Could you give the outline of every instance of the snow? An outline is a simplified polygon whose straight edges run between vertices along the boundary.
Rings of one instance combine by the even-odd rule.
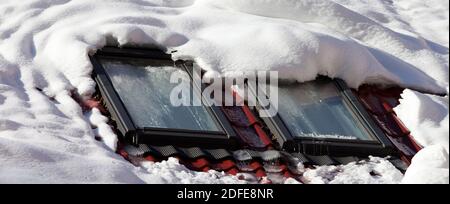
[[[145,176],[150,180],[156,183],[168,183],[197,184],[230,184],[245,183],[245,180],[239,180],[238,177],[228,176],[224,173],[211,170],[208,172],[193,172],[189,170],[185,167],[179,164],[178,160],[174,158],[167,159],[169,160],[158,163],[148,162],[142,162],[140,165],[150,173]]]
[[[301,82],[313,80],[318,74],[341,78],[354,88],[365,83],[376,83],[384,86],[399,85],[409,89],[403,95],[402,105],[396,109],[400,117],[411,130],[416,140],[425,147],[406,174],[405,182],[448,182],[448,98],[429,94],[445,95],[449,92],[448,18],[448,1],[438,0],[264,0],[108,0],[102,1],[80,0],[0,0],[0,164],[0,183],[37,183],[44,182],[67,183],[163,183],[167,182],[186,183],[203,183],[238,182],[234,177],[224,176],[217,172],[201,173],[188,171],[172,160],[161,163],[149,163],[135,167],[114,153],[116,137],[97,109],[85,115],[70,95],[74,92],[87,99],[94,92],[95,84],[90,77],[92,69],[88,56],[107,44],[155,46],[174,52],[174,59],[194,59],[210,76],[235,74],[243,70],[277,70],[282,78],[296,79]],[[309,174],[312,181],[347,183],[398,183],[400,176],[381,159],[366,164],[344,167],[351,172],[359,172],[357,178],[350,178],[353,173],[336,175],[332,181],[324,181],[319,171],[332,172],[341,167],[324,167]],[[441,175],[429,180],[420,176],[427,169]],[[376,179],[369,177],[366,173],[378,168],[382,176]],[[433,167],[426,164],[428,157],[444,163]],[[103,142],[98,142],[94,136],[101,137]],[[447,169],[446,179],[442,169]]]
[[[449,159],[448,150],[439,145],[432,145],[434,146],[429,146],[421,151],[414,157],[411,165],[406,172],[402,183],[411,184],[424,184],[422,183],[431,184],[449,184]]]
[[[100,110],[96,109],[98,108],[93,108],[92,110],[87,113],[85,117],[88,119],[93,129],[94,133],[95,136],[100,137],[104,144],[108,147],[114,152],[117,148],[118,139],[111,126],[110,127],[107,123],[109,119],[101,114]]]
[[[444,98],[440,97],[434,97],[411,91],[407,91],[402,95],[401,104],[396,110],[397,114],[401,117],[403,122],[411,129],[416,140],[421,144],[425,146],[440,145],[444,146],[448,151],[449,147],[449,120],[448,97]]]
[[[441,0],[428,0],[424,1],[414,0],[415,1],[407,0],[402,0],[400,1],[394,1],[394,4],[398,11],[399,15],[403,16],[412,28],[426,39],[431,40],[438,44],[440,44],[448,47],[449,41],[449,37],[448,33],[449,27],[449,2]]]
[[[305,183],[318,184],[393,184],[400,183],[403,177],[402,173],[395,168],[391,163],[386,160],[382,158],[374,157],[370,157],[369,161],[355,162],[350,163],[346,165],[336,166],[322,166],[315,169],[308,169],[304,174],[304,179]]]

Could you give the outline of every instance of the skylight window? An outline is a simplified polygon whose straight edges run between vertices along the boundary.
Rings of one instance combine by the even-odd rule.
[[[299,84],[293,84],[285,85],[279,88],[279,98],[281,98],[279,106],[279,112],[280,116],[293,136],[299,138],[319,138],[342,139],[357,140],[372,141],[376,140],[371,135],[367,133],[366,129],[356,116],[350,109],[348,104],[344,101],[343,96],[340,96],[337,88],[332,82],[323,80],[317,80],[317,81]]]
[[[147,127],[160,128],[165,128],[193,130],[221,131],[221,128],[215,123],[214,119],[207,111],[206,107],[200,106],[173,106],[170,101],[170,92],[179,84],[170,83],[170,76],[177,73],[185,81],[181,83],[190,87],[187,88],[192,90],[190,77],[187,72],[179,68],[173,66],[173,62],[152,60],[138,59],[129,60],[123,59],[121,60],[104,58],[99,61],[104,67],[115,89],[127,110],[137,128],[143,128]],[[194,98],[199,98],[199,91],[194,91]]]
[[[191,105],[187,106],[183,105],[179,106],[173,105],[170,100],[171,92],[175,87],[181,85],[190,90],[191,97],[183,97],[189,99],[188,104],[192,104],[193,99],[201,101],[201,85],[194,84],[189,69],[193,69],[192,63],[183,62],[175,62],[171,60],[169,55],[166,55],[160,51],[133,49],[104,48],[91,58],[95,68],[96,80],[100,91],[113,118],[117,122],[118,128],[127,140],[134,144],[146,143],[153,144],[166,144],[182,146],[190,146],[194,144],[198,146],[205,145],[209,147],[234,147],[235,133],[219,108],[202,105],[198,106]],[[171,83],[172,75],[177,75],[177,79],[182,79],[183,82]]]
[[[376,126],[367,113],[353,94],[343,81],[330,79],[325,77],[320,77],[314,81],[305,83],[278,83],[278,109],[277,114],[272,117],[262,117],[263,120],[277,139],[283,149],[290,151],[297,151],[315,155],[359,155],[363,156],[372,155],[378,155],[382,156],[387,155],[391,152],[392,145],[381,130]],[[261,91],[265,93],[273,88],[267,88],[266,92],[250,83],[248,85],[254,95]],[[265,111],[261,102],[257,107],[258,111]]]

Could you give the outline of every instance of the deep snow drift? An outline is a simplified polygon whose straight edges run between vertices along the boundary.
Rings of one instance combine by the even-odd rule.
[[[351,86],[355,88],[364,83],[376,83],[382,85],[398,85],[411,89],[405,92],[402,105],[396,109],[421,145],[433,147],[421,152],[406,175],[407,182],[448,182],[448,99],[428,94],[448,94],[448,78],[449,61],[448,48],[448,1],[440,0],[421,1],[417,0],[230,0],[108,0],[102,1],[80,0],[0,0],[0,182],[118,182],[123,183],[146,182],[239,182],[236,178],[223,175],[217,172],[205,173],[189,172],[173,160],[156,164],[144,164],[137,168],[122,159],[111,150],[115,148],[116,137],[105,123],[105,118],[94,112],[83,115],[80,106],[69,96],[73,90],[88,98],[96,86],[90,76],[92,68],[87,55],[109,43],[114,43],[167,48],[167,52],[174,52],[174,58],[194,60],[211,75],[230,74],[237,70],[279,70],[281,77],[292,78],[302,81],[312,80],[319,74],[342,78]],[[385,174],[397,176],[381,181],[394,183],[401,181],[393,170]],[[439,175],[427,180],[421,173],[434,170]],[[428,157],[439,160],[431,167],[426,163]],[[96,142],[94,135],[102,136],[105,143]],[[360,182],[372,182],[361,177]],[[335,182],[347,182],[343,179]]]

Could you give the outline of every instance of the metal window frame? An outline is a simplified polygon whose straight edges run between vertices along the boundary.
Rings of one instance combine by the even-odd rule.
[[[371,134],[369,135],[377,141],[353,140],[345,139],[323,138],[297,137],[293,136],[278,112],[274,117],[261,117],[275,137],[283,150],[291,152],[300,152],[312,155],[355,156],[359,156],[363,157],[371,155],[376,156],[386,156],[391,155],[395,152],[393,145],[382,130],[376,124],[345,82],[339,79],[331,79],[327,77],[320,76],[317,80],[331,80],[338,90],[338,93],[342,98],[351,112],[355,115],[357,120],[363,125],[366,133]],[[247,86],[253,95],[257,96],[256,91],[261,91],[251,83],[247,83]],[[261,99],[257,98],[256,109],[259,111],[265,111],[260,102]]]
[[[89,56],[94,69],[93,76],[97,84],[98,89],[103,98],[112,118],[117,123],[117,127],[122,137],[128,142],[134,145],[144,144],[161,145],[176,145],[182,147],[188,147],[195,146],[209,148],[220,148],[235,149],[237,146],[237,136],[231,125],[224,114],[218,106],[204,106],[216,124],[223,131],[204,131],[164,128],[147,127],[139,128],[133,123],[132,119],[119,95],[114,88],[111,80],[99,60],[101,58],[124,59],[128,60],[137,59],[153,60],[173,62],[175,66],[187,72],[190,76],[194,91],[200,91],[203,89],[202,84],[193,83],[192,76],[194,67],[192,62],[182,61],[173,61],[170,55],[165,53],[160,50],[152,49],[129,48],[105,47],[96,52],[94,55]]]

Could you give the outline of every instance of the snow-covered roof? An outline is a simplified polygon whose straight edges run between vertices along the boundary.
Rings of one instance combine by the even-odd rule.
[[[417,140],[424,146],[433,146],[423,153],[437,159],[431,164],[424,164],[429,156],[418,157],[413,173],[405,173],[409,181],[414,182],[413,178],[430,169],[436,170],[441,178],[429,180],[417,180],[423,182],[448,182],[448,97],[431,96],[425,93],[444,95],[448,93],[448,69],[449,65],[448,44],[448,2],[436,0],[423,2],[418,0],[370,1],[344,0],[228,0],[221,1],[207,0],[133,0],[127,1],[113,0],[101,1],[79,0],[32,0],[26,1],[4,0],[0,2],[0,155],[0,182],[117,182],[124,183],[147,182],[164,182],[162,173],[149,173],[143,168],[135,168],[96,140],[90,126],[94,124],[101,135],[109,135],[114,139],[114,134],[106,125],[106,119],[98,115],[91,117],[84,115],[80,107],[70,96],[73,91],[87,98],[95,91],[95,84],[91,77],[92,67],[88,55],[109,43],[123,45],[156,46],[173,53],[174,58],[194,60],[211,75],[231,75],[238,70],[277,70],[282,78],[292,78],[301,82],[312,80],[319,74],[344,79],[351,87],[356,88],[363,84],[395,85],[407,88],[401,105],[396,109],[399,116],[412,131]],[[169,174],[179,174],[184,171],[192,181],[205,181],[197,173],[187,172],[175,164],[163,171]],[[181,178],[170,182],[185,182]]]
[[[195,171],[205,171],[214,170],[240,176],[245,173],[247,182],[274,183],[281,183],[294,180],[298,182],[311,183],[319,182],[330,183],[340,182],[349,183],[365,182],[370,183],[383,183],[393,181],[400,181],[402,176],[400,171],[404,171],[410,163],[411,159],[422,148],[414,141],[409,131],[398,118],[392,109],[398,105],[402,89],[395,88],[387,89],[381,89],[371,86],[365,86],[355,92],[357,99],[361,101],[368,114],[366,120],[373,119],[375,123],[392,143],[394,151],[384,154],[388,160],[369,156],[367,154],[374,154],[378,152],[365,146],[362,153],[354,147],[347,146],[348,151],[342,152],[330,151],[330,147],[323,144],[315,146],[314,151],[301,150],[293,152],[282,148],[277,141],[269,136],[275,134],[249,106],[223,106],[222,109],[241,142],[236,149],[229,147],[220,149],[208,147],[198,147],[198,143],[190,144],[183,143],[184,146],[178,146],[173,142],[168,145],[142,144],[136,147],[129,144],[126,140],[122,140],[118,152],[128,160],[137,165],[147,161],[155,162],[166,161],[171,157],[176,157],[188,168]],[[331,173],[322,172],[318,175],[321,179],[309,176],[321,171],[317,166],[335,166],[330,169],[339,169],[345,172],[348,169],[354,168],[359,169],[367,169],[357,175],[369,180],[363,181],[359,178],[353,180],[341,181]],[[112,109],[105,108],[100,102],[92,102],[82,105],[87,110],[95,108],[106,113]],[[379,171],[380,165],[383,170]]]

